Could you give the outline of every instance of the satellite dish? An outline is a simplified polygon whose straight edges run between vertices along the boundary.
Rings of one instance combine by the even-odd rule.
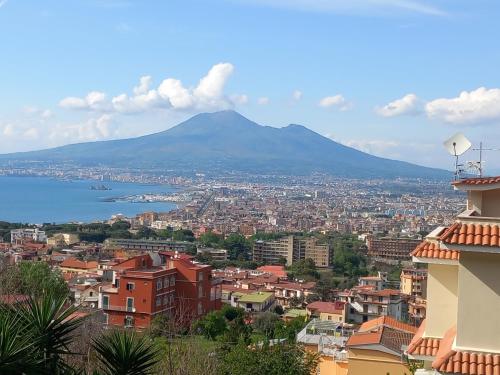
[[[461,133],[457,133],[446,141],[443,144],[445,148],[451,155],[456,156],[462,155],[464,153],[472,147],[471,142]]]

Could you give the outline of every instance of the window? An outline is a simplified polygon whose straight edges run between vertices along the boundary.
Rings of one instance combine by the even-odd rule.
[[[127,303],[126,310],[130,312],[133,312],[134,310],[134,298],[130,297],[127,297]]]
[[[103,295],[102,300],[102,308],[104,309],[108,309],[109,305],[109,296],[105,295]]]
[[[126,285],[126,289],[129,291],[131,291],[135,289],[135,284],[133,283],[127,283]]]
[[[174,293],[170,294],[170,304],[173,304],[174,302],[174,294],[172,294]]]
[[[161,305],[161,299],[162,301],[161,297],[157,297],[156,300],[156,307],[162,306]]]
[[[175,276],[171,276],[170,281],[170,285],[173,286],[175,285]]]
[[[103,314],[104,318],[104,324],[107,325],[109,324],[109,314],[105,313]]]
[[[89,293],[89,297],[93,297],[93,291],[90,291]]]
[[[198,288],[198,298],[202,298],[203,296],[203,285],[199,285]]]
[[[115,287],[118,288],[119,288],[120,284],[120,279],[115,279]]]
[[[198,281],[203,281],[203,272],[200,272],[198,275]]]
[[[131,316],[125,316],[124,322],[124,326],[127,327],[133,327],[134,325],[134,318]]]
[[[169,286],[169,278],[167,277],[165,277],[163,282],[164,284],[164,288],[168,288]]]
[[[156,287],[157,290],[161,290],[162,288],[162,280],[161,278],[157,280]]]
[[[169,300],[168,295],[164,295],[163,300],[163,305],[168,305]]]

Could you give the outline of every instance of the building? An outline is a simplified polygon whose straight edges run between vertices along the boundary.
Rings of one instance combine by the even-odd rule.
[[[420,242],[420,240],[405,238],[375,238],[371,236],[366,237],[367,245],[367,255],[381,260],[396,262],[401,261],[408,261],[411,259],[409,254]]]
[[[457,216],[455,221],[450,227],[439,227],[429,234],[425,239],[412,253],[414,262],[428,264],[427,299],[427,316],[407,349],[409,358],[423,361],[424,366],[415,373],[420,375],[443,374],[483,374],[487,375],[500,373],[500,321],[498,313],[500,309],[500,279],[497,274],[500,267],[500,177],[456,180],[453,184],[456,189],[467,192],[467,203],[466,210]]]
[[[56,233],[51,237],[47,239],[47,244],[53,246],[60,247],[72,245],[79,242],[79,237],[77,234],[67,233]]]
[[[212,267],[195,263],[191,260],[191,256],[174,252],[160,252],[161,263],[171,269],[173,268],[177,270],[176,299],[176,311],[178,315],[184,317],[184,320],[189,321],[200,317],[213,310],[217,310],[221,308],[222,285],[222,280],[212,276]]]
[[[374,290],[378,290],[379,291],[383,289],[385,289],[387,281],[387,274],[379,271],[377,276],[369,276],[361,277],[360,276],[358,285],[362,287],[373,287]]]
[[[320,358],[316,374],[338,375],[347,375],[348,366],[346,344],[349,338],[354,332],[353,326],[348,324],[326,320],[312,319],[303,330],[297,334],[297,342],[302,344],[307,351],[319,354]]]
[[[349,305],[348,320],[357,323],[366,322],[374,318],[384,316],[389,316],[399,320],[407,320],[408,303],[409,297],[405,295],[401,294],[399,290],[389,289],[377,290],[365,288],[359,288],[354,291],[352,301]]]
[[[383,316],[369,321],[362,324],[358,331],[351,336],[346,344],[348,352],[347,358],[348,362],[348,375],[407,375],[411,373],[402,357],[404,349],[410,342],[417,329],[412,326],[387,316]]]
[[[148,327],[155,316],[163,314],[175,319],[178,324],[188,324],[210,311],[221,308],[221,286],[219,280],[212,278],[210,266],[199,265],[192,262],[189,257],[170,253],[155,253],[151,252],[131,258],[109,267],[107,271],[112,271],[112,286],[101,288],[99,305],[106,315],[108,325],[131,327],[142,329]]]
[[[253,261],[262,262],[268,264],[279,264],[286,261],[286,265],[291,265],[294,261],[306,259],[312,259],[317,267],[325,268],[330,266],[330,248],[329,244],[320,244],[316,238],[312,237],[299,237],[291,235],[276,240],[268,241],[259,240],[254,242],[253,253]]]
[[[402,270],[400,277],[400,289],[401,293],[411,296],[426,299],[427,281],[427,269],[406,268]]]
[[[347,322],[347,303],[339,301],[331,302],[314,301],[316,302],[309,303],[306,307],[307,314],[309,318],[318,318],[321,320],[325,320],[337,322]]]
[[[248,293],[234,292],[232,295],[232,299],[231,306],[238,307],[243,309],[247,312],[256,313],[268,311],[275,306],[275,301],[274,294],[270,292],[265,292],[255,291],[257,292]]]
[[[11,237],[11,244],[21,244],[25,242],[36,242],[47,243],[47,237],[45,232],[37,228],[23,228],[19,229],[14,229],[10,231]]]
[[[97,261],[82,261],[77,259],[73,257],[68,257],[62,261],[59,265],[59,267],[62,273],[67,273],[82,274],[91,272],[97,274],[99,265]]]
[[[126,250],[149,251],[172,251],[185,252],[193,244],[185,241],[161,240],[144,240],[112,238],[104,240],[104,247],[107,249],[122,249]]]
[[[226,261],[228,258],[227,254],[227,250],[223,249],[218,249],[202,247],[198,247],[200,248],[197,248],[197,254],[201,254],[209,256],[212,260],[217,261]]]
[[[156,254],[145,254],[128,259],[112,267],[113,273],[112,286],[101,288],[99,307],[103,310],[105,317],[105,323],[108,325],[142,329],[147,328],[156,316],[163,314],[170,317],[174,316],[177,272],[174,268],[168,269],[161,266],[161,258]]]

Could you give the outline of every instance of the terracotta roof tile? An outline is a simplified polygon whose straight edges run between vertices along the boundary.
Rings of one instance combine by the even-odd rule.
[[[344,312],[345,306],[345,302],[338,301],[332,302],[327,302],[318,301],[310,303],[306,306],[307,310],[312,310],[317,311],[321,313],[337,314],[341,314]]]
[[[446,332],[439,349],[435,360],[432,364],[433,368],[442,373],[448,373],[468,375],[500,375],[500,354],[481,352],[459,351],[453,350],[452,347],[456,334],[456,327],[453,327]]]
[[[475,178],[461,179],[463,180],[454,181],[452,184],[456,186],[461,185],[484,185],[500,183],[500,176],[496,176],[498,177],[491,177]]]
[[[400,321],[389,316],[381,316],[381,317],[367,321],[361,325],[358,332],[364,332],[371,331],[379,327],[384,326],[403,331],[410,332],[414,334],[417,332],[417,328],[413,326]]]
[[[436,338],[432,338],[422,337],[425,330],[426,321],[424,320],[421,324],[417,332],[414,336],[408,347],[407,353],[414,356],[436,356],[440,345],[440,339]]]
[[[418,245],[416,249],[412,251],[411,256],[424,258],[428,258],[450,260],[458,260],[460,256],[459,251],[455,250],[442,249],[438,243],[433,243],[428,241],[424,241],[419,245]]]
[[[448,244],[476,246],[485,246],[496,247],[500,246],[500,226],[497,224],[482,224],[468,223],[468,224],[457,222],[451,226],[440,236],[440,240]]]
[[[83,269],[97,269],[98,265],[98,262],[94,261],[90,261],[86,262],[85,261],[81,261],[75,258],[66,258],[60,265],[60,267],[66,268]]]

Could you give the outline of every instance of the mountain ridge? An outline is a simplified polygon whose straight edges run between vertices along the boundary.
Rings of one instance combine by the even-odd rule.
[[[260,125],[234,111],[221,111],[210,113],[200,113],[169,129],[155,133],[134,138],[71,144],[44,150],[0,155],[0,162],[22,162],[33,161],[52,163],[72,163],[83,166],[94,166],[123,167],[150,169],[189,170],[210,171],[220,173],[234,172],[251,173],[262,173],[282,175],[307,175],[313,173],[322,173],[344,177],[374,177],[387,178],[404,177],[445,178],[450,172],[400,161],[377,157],[338,143],[317,133],[302,125],[293,124],[280,128]]]

